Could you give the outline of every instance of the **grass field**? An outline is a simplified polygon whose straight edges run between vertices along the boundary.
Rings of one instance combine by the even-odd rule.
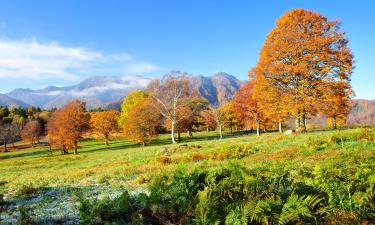
[[[57,150],[51,154],[47,147],[41,147],[0,154],[0,181],[2,185],[1,189],[9,201],[19,198],[31,193],[35,194],[38,190],[65,187],[84,188],[96,187],[125,188],[129,190],[146,189],[150,181],[163,174],[172,174],[177,170],[193,171],[195,169],[204,170],[214,168],[221,168],[232,164],[236,164],[249,169],[266,168],[275,168],[297,174],[301,179],[305,179],[303,174],[319,171],[327,171],[333,176],[342,176],[355,177],[359,170],[375,181],[375,145],[374,140],[375,128],[357,128],[334,131],[312,131],[306,134],[292,135],[284,135],[276,133],[267,133],[258,138],[254,134],[236,133],[220,140],[215,132],[208,132],[195,133],[193,138],[183,137],[183,143],[175,145],[169,144],[169,135],[161,135],[155,143],[145,147],[140,146],[121,139],[112,140],[108,148],[99,140],[92,140],[88,139],[80,142],[79,155],[69,154],[64,156]]]

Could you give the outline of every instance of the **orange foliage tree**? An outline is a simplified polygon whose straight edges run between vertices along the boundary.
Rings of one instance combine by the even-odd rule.
[[[249,73],[250,79],[253,78],[252,83],[253,83],[252,98],[257,104],[256,106],[259,111],[263,116],[265,120],[270,120],[278,123],[278,127],[280,134],[282,131],[282,124],[288,116],[289,101],[288,96],[281,93],[280,89],[278,89],[267,81],[263,75],[259,74],[258,76],[254,76],[254,74],[252,71]]]
[[[262,120],[262,116],[259,107],[258,103],[254,97],[253,96],[253,82],[248,82],[248,83],[238,90],[235,95],[233,102],[233,109],[240,115],[241,115],[243,121],[249,119],[253,120],[256,124],[256,128],[257,136],[260,136],[260,125]]]
[[[26,123],[21,132],[21,136],[22,140],[29,141],[30,141],[31,144],[33,148],[34,146],[34,144],[39,142],[39,139],[42,131],[41,126],[41,125],[38,120],[34,120]]]
[[[200,120],[202,125],[207,131],[208,132],[210,130],[215,130],[217,125],[217,122],[215,116],[215,112],[211,109],[207,109],[203,111],[201,111],[200,116]]]
[[[77,154],[78,145],[77,144],[80,139],[81,139],[83,134],[88,130],[89,126],[90,115],[85,111],[86,104],[78,100],[74,100],[62,108],[54,112],[48,122],[47,127],[48,133],[47,137],[50,145],[61,149],[64,154],[68,153],[67,149],[74,149],[74,153]]]
[[[105,145],[108,145],[108,141],[110,134],[115,132],[118,131],[118,118],[120,114],[118,111],[114,110],[110,110],[108,111],[98,112],[94,112],[90,114],[90,126],[92,127],[93,131],[98,133],[103,136],[105,143]]]
[[[307,115],[314,115],[317,111],[317,106],[323,95],[327,90],[325,84],[328,81],[349,81],[352,70],[353,57],[347,44],[348,42],[345,37],[345,33],[340,29],[338,21],[329,21],[326,17],[314,12],[302,9],[295,9],[285,14],[277,20],[276,26],[267,37],[260,54],[260,58],[258,63],[254,70],[255,74],[263,76],[268,83],[289,99],[288,112],[297,119],[297,126],[305,130],[306,126],[305,122]]]
[[[332,124],[334,130],[337,126],[337,120],[345,121],[346,118],[350,111],[351,107],[351,103],[350,98],[353,94],[352,88],[348,82],[339,81],[337,82],[326,82],[327,87],[322,98],[322,104],[319,110],[324,114],[330,119],[332,119]]]
[[[129,112],[128,116],[125,122],[127,126],[124,126],[124,134],[127,138],[136,143],[140,143],[145,145],[153,140],[157,137],[158,133],[158,129],[160,126],[161,114],[155,110],[155,108],[151,105],[155,104],[151,100],[147,100],[147,101],[137,106]]]

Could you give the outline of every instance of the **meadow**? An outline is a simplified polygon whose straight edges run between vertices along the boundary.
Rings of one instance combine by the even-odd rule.
[[[38,147],[0,154],[0,174],[1,190],[4,196],[1,219],[22,221],[26,218],[38,218],[39,223],[49,224],[54,220],[68,221],[68,213],[72,224],[80,222],[84,224],[103,224],[111,222],[142,224],[164,224],[168,223],[189,224],[212,224],[216,223],[237,224],[247,224],[226,222],[231,215],[234,221],[245,221],[263,224],[267,221],[277,221],[281,224],[280,215],[274,219],[271,215],[262,219],[244,212],[246,196],[251,196],[255,198],[254,193],[248,193],[252,181],[262,181],[265,193],[277,190],[278,195],[272,195],[273,202],[280,201],[280,213],[290,197],[297,193],[302,199],[307,196],[316,197],[321,206],[311,206],[314,213],[314,221],[336,221],[341,217],[344,224],[367,222],[374,216],[375,154],[375,129],[370,127],[331,131],[327,130],[313,131],[303,134],[284,135],[276,132],[262,134],[261,138],[250,132],[238,132],[219,139],[217,132],[206,132],[194,133],[193,137],[182,136],[182,143],[171,145],[168,135],[162,135],[153,143],[147,146],[139,146],[120,138],[111,141],[107,148],[101,140],[86,139],[79,143],[79,154],[62,155],[58,150],[50,151],[48,147]],[[56,206],[56,216],[35,212],[43,208],[39,203],[51,203],[59,199],[50,195],[52,190],[65,189],[61,202],[67,195],[71,213]],[[127,209],[109,217],[104,216],[116,211],[109,202],[124,198],[124,191],[135,199],[126,201],[134,203],[132,210]],[[213,207],[206,199],[205,210],[198,211],[202,196],[209,188],[213,188],[210,193],[214,196],[221,196]],[[187,196],[178,192],[170,194],[179,189],[189,190],[185,183],[174,186],[174,181],[186,180],[196,188]],[[209,182],[211,176],[225,176],[234,184],[220,184],[223,178]],[[311,214],[292,219],[288,222],[299,221],[311,222]],[[49,199],[31,204],[29,202],[48,194]],[[146,193],[149,199],[141,204],[135,196],[142,196]],[[142,208],[156,211],[144,213],[136,208],[143,204]],[[255,197],[265,200],[271,197],[267,194]],[[220,204],[229,205],[234,204],[232,208],[220,208]],[[325,211],[320,214],[316,211],[324,206]],[[225,185],[215,194],[214,188],[218,189],[220,185]],[[98,192],[102,190],[104,195],[98,199]],[[286,190],[286,198],[281,192]],[[100,202],[103,197],[106,203]],[[301,188],[307,193],[302,193]],[[105,209],[107,213],[101,213]]]

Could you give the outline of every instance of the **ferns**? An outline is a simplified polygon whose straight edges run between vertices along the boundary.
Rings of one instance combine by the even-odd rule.
[[[313,170],[302,169],[291,174],[283,169],[270,167],[251,170],[235,165],[230,165],[218,169],[186,171],[180,170],[173,175],[157,177],[149,188],[149,195],[143,194],[132,196],[125,194],[117,199],[92,202],[82,202],[81,207],[81,217],[97,221],[85,224],[101,224],[105,222],[127,222],[145,224],[197,224],[201,225],[216,224],[237,225],[262,224],[320,224],[333,221],[344,216],[340,221],[341,224],[352,224],[364,219],[374,217],[374,194],[375,178],[371,171],[365,168],[357,170],[353,177],[348,172],[341,169],[335,170],[317,167]]]

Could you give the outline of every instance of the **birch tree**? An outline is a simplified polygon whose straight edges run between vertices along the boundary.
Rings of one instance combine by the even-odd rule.
[[[154,106],[160,113],[171,125],[171,140],[174,145],[176,142],[175,137],[175,133],[176,125],[178,121],[177,114],[177,107],[183,103],[184,98],[188,97],[190,93],[190,85],[189,81],[187,77],[170,77],[165,80],[154,80],[149,84],[148,89],[151,93],[151,97],[157,102]]]

